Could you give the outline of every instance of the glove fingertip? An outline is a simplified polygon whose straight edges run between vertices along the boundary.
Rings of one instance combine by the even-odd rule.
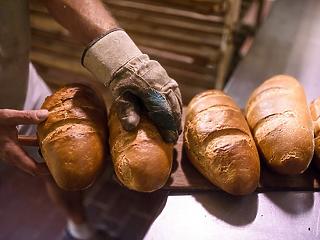
[[[140,121],[140,119],[139,115],[135,114],[131,114],[131,115],[125,117],[120,120],[123,128],[127,131],[133,131],[138,125]]]
[[[164,141],[168,143],[174,143],[175,145],[176,141],[177,143],[178,137],[179,136],[176,131],[168,130],[160,130],[160,133]]]

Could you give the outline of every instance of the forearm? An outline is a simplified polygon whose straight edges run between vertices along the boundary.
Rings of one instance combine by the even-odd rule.
[[[138,125],[140,120],[139,114],[140,104],[144,105],[150,119],[154,122],[165,141],[172,143],[176,142],[181,131],[181,124],[182,102],[180,93],[177,82],[170,78],[166,72],[158,62],[152,60],[146,55],[142,53],[127,33],[120,29],[113,31],[108,31],[118,27],[116,22],[105,8],[100,0],[43,0],[54,17],[77,38],[86,45],[93,40],[102,36],[99,40],[87,47],[84,52],[82,58],[82,64],[86,68],[100,81],[108,86],[111,91],[116,107],[118,116],[124,129],[128,131],[135,129]]]
[[[64,27],[69,30],[74,37],[78,39],[81,43],[86,44],[100,36],[105,33],[109,30],[118,27],[117,23],[109,11],[108,11],[100,0],[43,0],[52,16]]]

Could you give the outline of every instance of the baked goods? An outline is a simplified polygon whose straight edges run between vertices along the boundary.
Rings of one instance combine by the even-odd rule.
[[[46,99],[42,106],[42,109],[48,109],[49,113],[48,119],[38,126],[38,135],[41,152],[56,183],[65,190],[78,190],[86,188],[92,184],[101,170],[105,156],[107,121],[106,109],[104,103],[91,88],[78,84],[71,84],[60,89]]]
[[[111,155],[113,162],[115,172],[120,182],[130,189],[142,192],[152,192],[162,187],[167,181],[170,175],[173,158],[173,144],[165,143],[162,139],[155,126],[145,115],[141,116],[140,122],[136,130],[128,132],[123,129],[115,111],[115,105],[112,105],[109,116],[109,127],[110,135],[109,140]]]
[[[315,145],[315,162],[316,166],[320,169],[320,97],[319,97],[311,103],[310,107],[311,113],[312,118],[314,122],[314,131],[315,139],[314,137]]]
[[[202,93],[193,98],[187,109],[184,133],[184,144],[186,152],[193,165],[212,183],[230,194],[239,195],[249,194],[255,190],[259,182],[260,170],[260,165],[258,153],[253,139],[246,121],[239,108],[232,99],[232,98],[217,90],[210,90]]]
[[[284,75],[278,75],[266,81],[257,88],[251,95],[247,103],[246,110],[246,117],[255,139],[257,145],[269,166],[278,173],[290,175],[303,173],[307,168],[312,158],[314,149],[313,134],[313,129],[311,117],[304,91],[302,87],[297,80],[292,77]]]

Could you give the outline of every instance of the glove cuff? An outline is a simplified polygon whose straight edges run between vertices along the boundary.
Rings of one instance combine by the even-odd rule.
[[[100,81],[106,85],[110,82],[114,73],[132,59],[142,54],[141,52],[135,44],[124,30],[118,28],[108,32],[105,35],[90,43],[83,53],[82,58],[82,65],[87,69]]]

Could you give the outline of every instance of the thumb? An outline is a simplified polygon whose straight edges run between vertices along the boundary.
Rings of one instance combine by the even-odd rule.
[[[127,92],[119,96],[115,101],[115,105],[117,114],[123,128],[127,131],[131,131],[135,129],[139,123],[140,121],[139,111],[139,107],[137,103],[137,98],[133,95],[132,94]]]
[[[47,118],[49,113],[48,110],[23,110],[23,111],[8,109],[0,109],[0,124],[7,125],[12,125],[31,124],[35,124],[39,123],[43,121]]]
[[[37,163],[17,144],[13,142],[11,142],[8,147],[6,154],[5,161],[30,174],[35,176],[36,175],[48,175],[49,171],[45,164],[41,163]]]

